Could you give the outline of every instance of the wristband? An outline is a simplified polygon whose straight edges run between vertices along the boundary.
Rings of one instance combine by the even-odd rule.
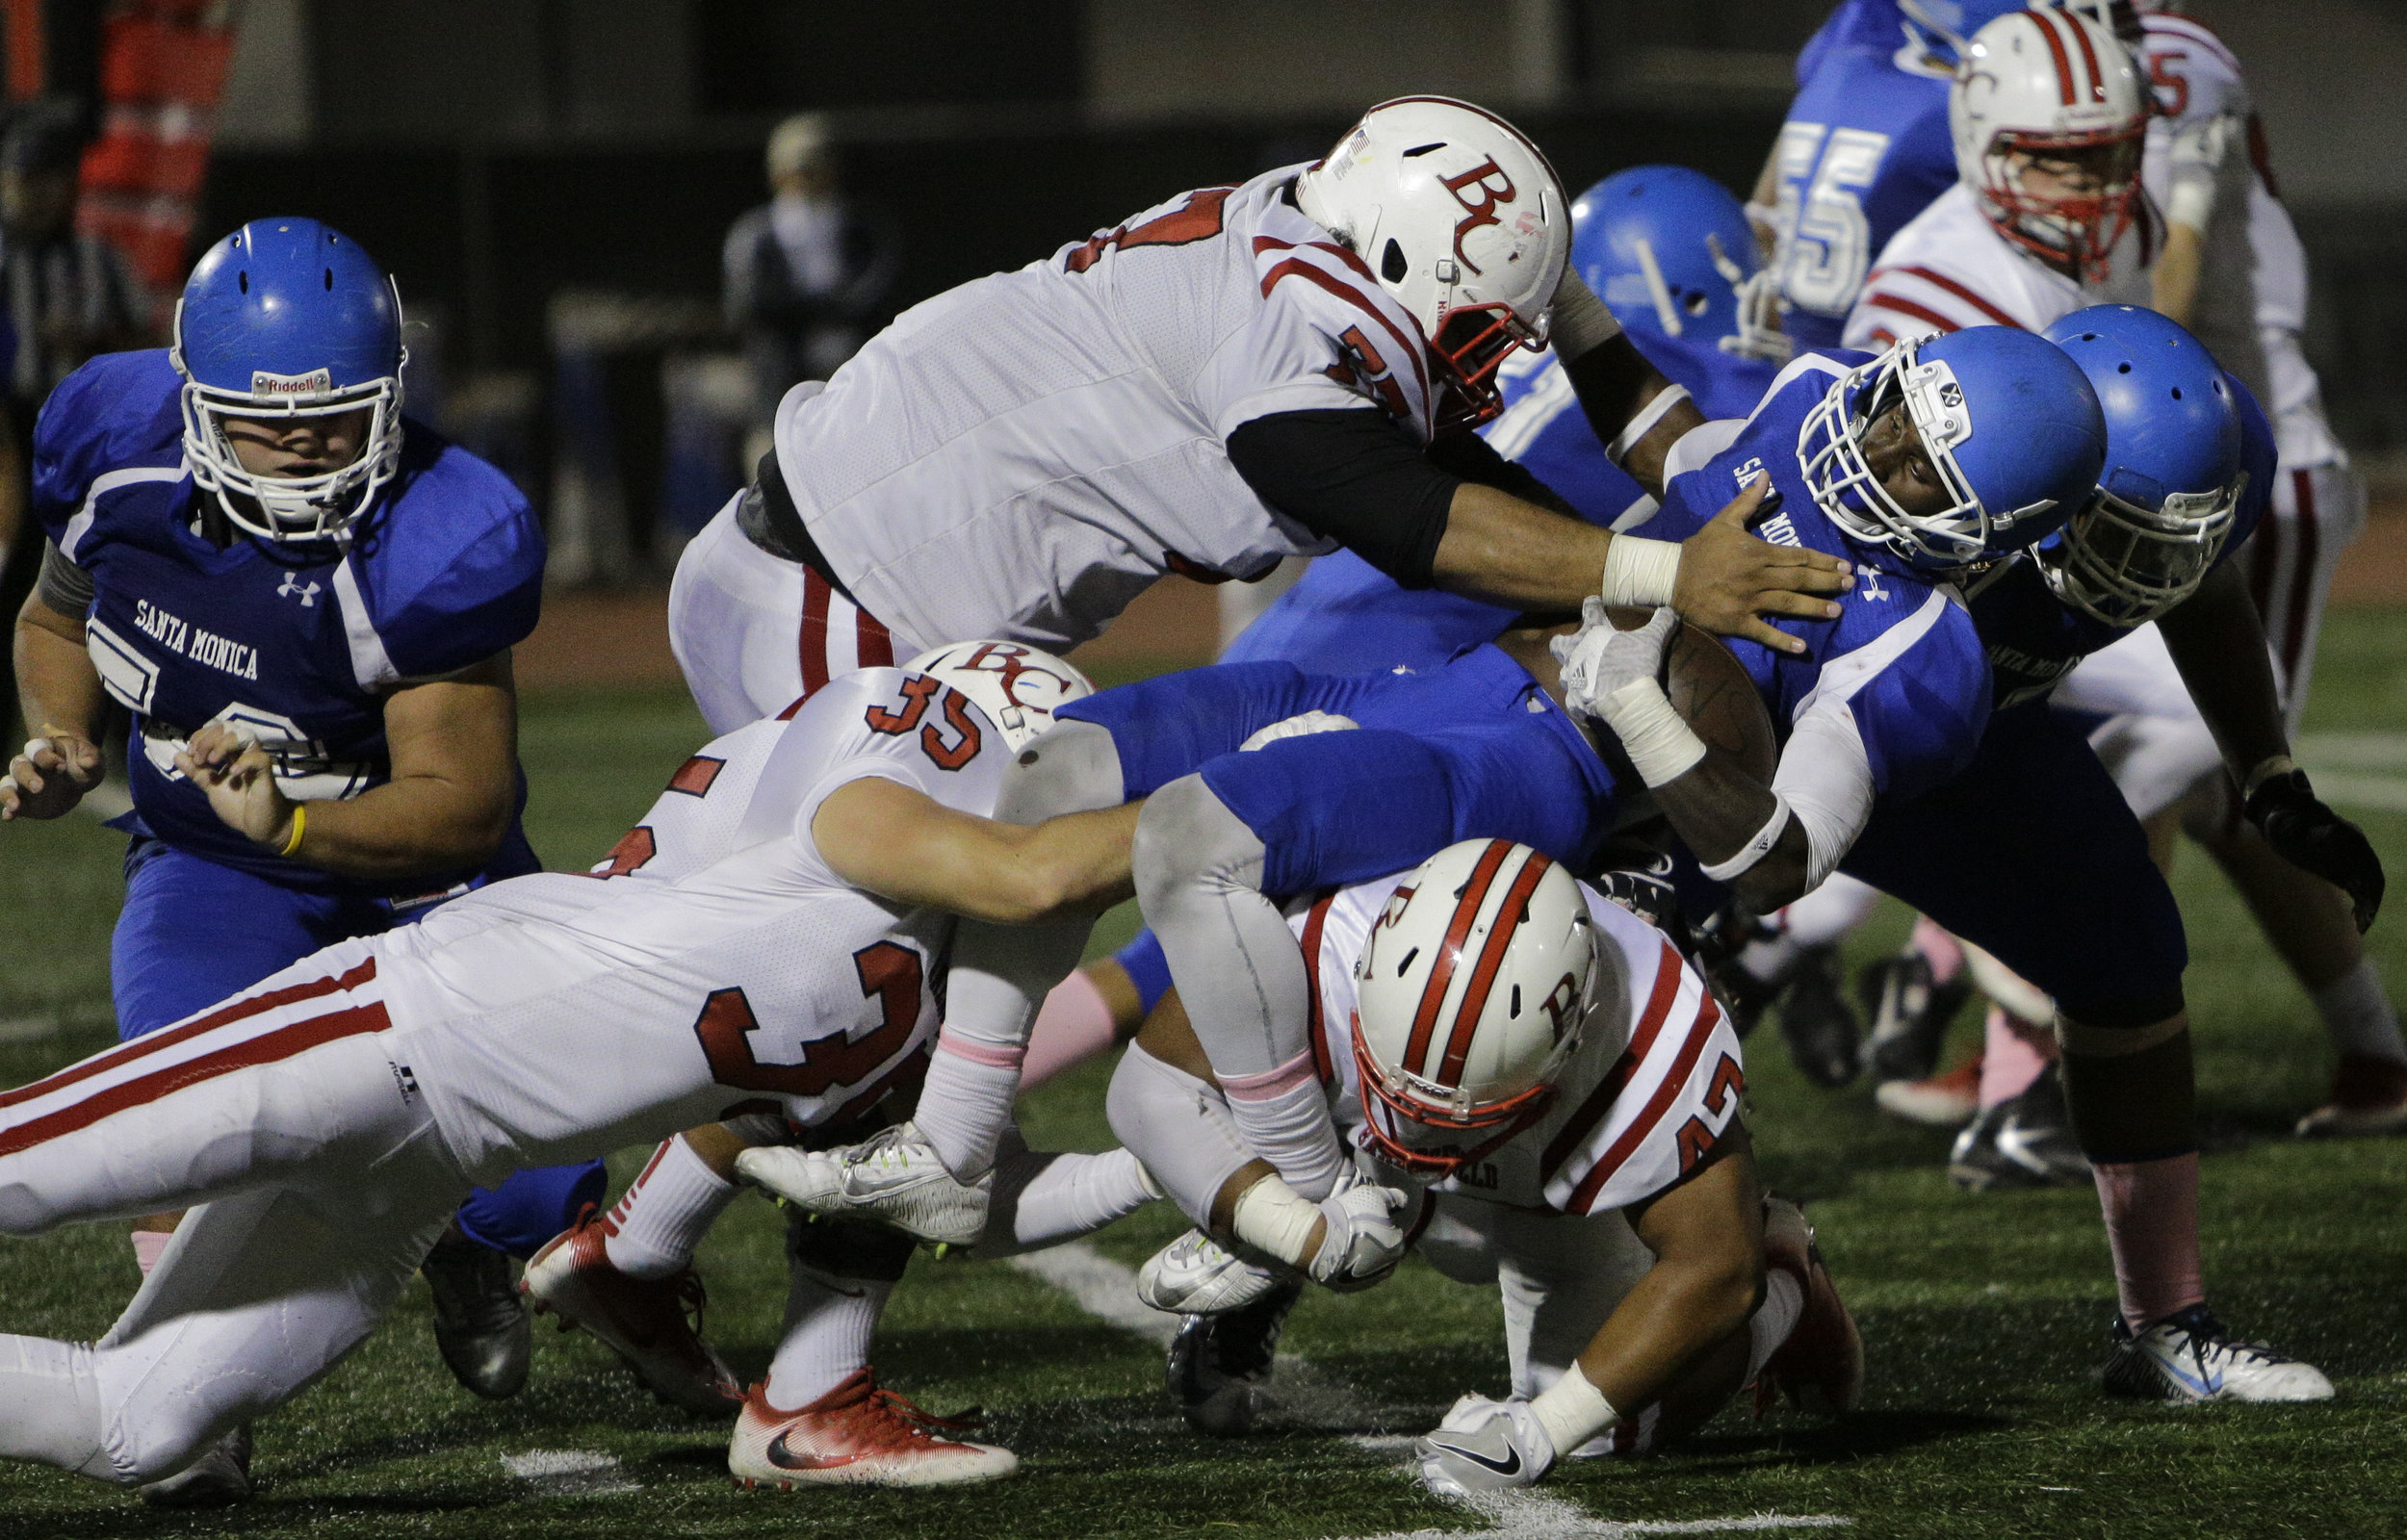
[[[2269,780],[2288,774],[2298,768],[2291,757],[2285,754],[2267,757],[2247,773],[2241,787],[2243,802],[2252,797],[2261,786]]]
[[[1606,449],[1607,457],[1618,468],[1633,448],[1675,406],[1690,399],[1690,393],[1683,385],[1671,384],[1652,398],[1636,415]]]
[[[1548,339],[1559,358],[1566,365],[1623,333],[1618,320],[1573,269],[1566,267],[1551,304]]]
[[[306,803],[295,803],[288,836],[277,853],[280,858],[291,858],[298,850],[302,840],[305,824]]]
[[[1672,603],[1681,552],[1678,543],[1616,533],[1610,539],[1600,578],[1599,595],[1607,606],[1663,607]]]
[[[1620,1415],[1587,1378],[1576,1360],[1553,1385],[1529,1400],[1530,1411],[1548,1435],[1560,1459],[1617,1422]]]
[[[1688,771],[1705,757],[1707,748],[1672,706],[1660,685],[1652,679],[1639,679],[1619,686],[1598,704],[1598,712],[1615,732],[1635,769],[1648,787],[1661,786]]]
[[[1721,861],[1710,864],[1700,863],[1700,870],[1708,879],[1725,884],[1733,881],[1763,860],[1776,844],[1791,819],[1792,810],[1786,799],[1774,791],[1775,808],[1764,826],[1732,856]]]
[[[1288,1265],[1301,1268],[1307,1265],[1306,1247],[1313,1224],[1324,1218],[1321,1208],[1299,1194],[1282,1179],[1273,1174],[1252,1185],[1239,1196],[1231,1215],[1231,1227],[1236,1239]]]

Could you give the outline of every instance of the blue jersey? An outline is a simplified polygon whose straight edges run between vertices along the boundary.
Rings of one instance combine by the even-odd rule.
[[[1806,488],[1797,452],[1802,423],[1833,382],[1864,356],[1807,354],[1792,362],[1745,424],[1716,424],[1700,430],[1727,443],[1707,461],[1671,477],[1661,513],[1643,527],[1647,537],[1685,540],[1760,475],[1770,474],[1779,503],[1757,523],[1755,533],[1772,543],[1823,551],[1854,562],[1858,578],[1835,621],[1774,617],[1770,624],[1807,642],[1808,652],[1796,657],[1741,638],[1725,641],[1754,681],[1783,744],[1803,712],[1832,712],[1861,745],[1876,798],[1910,798],[1950,779],[1971,761],[1987,721],[1991,690],[1987,666],[1971,616],[1954,591],[1912,576],[1887,552],[1851,543],[1826,517]]]
[[[449,674],[512,647],[535,626],[545,547],[528,502],[497,470],[410,421],[397,475],[345,543],[273,544],[241,534],[222,549],[194,528],[201,503],[182,455],[178,376],[163,349],[100,356],[52,393],[36,424],[32,503],[50,539],[92,579],[96,594],[86,619],[89,650],[107,692],[135,715],[130,787],[142,830],[178,848],[293,887],[317,891],[358,890],[359,885],[265,851],[220,821],[201,791],[172,768],[177,743],[213,720],[241,724],[276,758],[279,788],[302,801],[353,796],[389,779],[383,698],[398,683]],[[420,893],[476,876],[460,872],[409,880],[392,888]],[[531,867],[514,818],[503,858]]]
[[[1973,592],[1971,608],[1990,662],[1995,691],[1994,709],[2001,710],[2045,697],[2083,658],[2126,637],[2130,631],[2064,605],[2052,595],[2034,562],[2026,556]],[[2254,396],[2227,371],[2224,378],[2234,394],[2242,427],[2242,466],[2246,478],[2230,531],[2214,565],[2230,560],[2255,530],[2271,500],[2278,456],[2271,427]]]
[[[1922,63],[1922,47],[1905,32],[1892,0],[1850,0],[1800,55],[1799,91],[1787,114],[1775,150],[1781,232],[1778,282],[1791,306],[1782,324],[1800,349],[1835,347],[1869,270],[1890,238],[1958,179],[1947,113],[1950,76]]]

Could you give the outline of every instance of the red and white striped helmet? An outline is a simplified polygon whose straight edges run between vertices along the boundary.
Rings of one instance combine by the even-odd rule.
[[[1359,962],[1353,1038],[1368,1140],[1382,1158],[1410,1171],[1446,1172],[1535,1120],[1554,1094],[1556,1078],[1577,1046],[1592,1005],[1598,946],[1580,886],[1560,865],[1527,846],[1496,838],[1453,844],[1402,880],[1374,925]],[[1496,1130],[1485,1145],[1475,1136]]]
[[[1495,372],[1514,347],[1543,347],[1549,309],[1567,259],[1571,236],[1568,200],[1542,151],[1505,120],[1470,103],[1418,95],[1377,105],[1320,161],[1300,175],[1296,189],[1298,208],[1347,245],[1419,325],[1438,375],[1450,388],[1437,415],[1441,426],[1488,421],[1502,409]]]
[[[1983,25],[1968,43],[1951,90],[1950,120],[1960,180],[1972,188],[1989,220],[2008,239],[2092,280],[2105,276],[2109,255],[2133,218],[2152,95],[2131,53],[2110,32],[2086,15],[2042,7],[2009,13]],[[2019,174],[2030,157],[2096,156],[2099,191],[2084,195],[2043,197],[2025,190]]]
[[[972,702],[1002,733],[1009,751],[1014,755],[1052,726],[1052,712],[1058,706],[1096,693],[1094,684],[1076,667],[1055,655],[1022,644],[993,640],[954,643],[921,654],[903,666],[906,672],[932,674]]]

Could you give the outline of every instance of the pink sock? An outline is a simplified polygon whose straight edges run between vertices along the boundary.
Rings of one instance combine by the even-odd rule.
[[[2029,1088],[2055,1057],[2053,1035],[2045,1028],[2036,1028],[2014,1017],[2002,1007],[1992,1004],[1988,1010],[1979,1092],[1980,1107],[1984,1111],[2014,1096]]]
[[[146,1230],[135,1230],[129,1234],[140,1273],[146,1278],[151,1273],[168,1245],[172,1239],[172,1232],[161,1232]]]
[[[1035,1020],[1021,1075],[1020,1087],[1023,1091],[1113,1046],[1116,1026],[1104,996],[1083,969],[1074,971],[1048,994]]]
[[[1926,916],[1917,916],[1909,942],[1931,966],[1934,982],[1942,985],[1953,981],[1965,962],[1961,946],[1951,934]]]
[[[2135,1333],[2204,1299],[2199,1252],[2198,1205],[2198,1155],[2194,1152],[2171,1158],[2141,1162],[2095,1165],[2094,1173],[2114,1262],[2120,1305],[2126,1322]]]

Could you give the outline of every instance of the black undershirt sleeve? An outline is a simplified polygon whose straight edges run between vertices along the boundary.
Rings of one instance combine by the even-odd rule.
[[[1464,430],[1439,437],[1429,447],[1425,456],[1437,468],[1463,480],[1488,486],[1570,518],[1581,518],[1577,510],[1527,469],[1503,457],[1487,440],[1475,432]]]
[[[1341,543],[1408,589],[1432,587],[1434,560],[1461,477],[1435,467],[1410,436],[1376,409],[1336,408],[1274,413],[1241,424],[1226,440],[1230,462],[1259,498],[1316,534]]]

